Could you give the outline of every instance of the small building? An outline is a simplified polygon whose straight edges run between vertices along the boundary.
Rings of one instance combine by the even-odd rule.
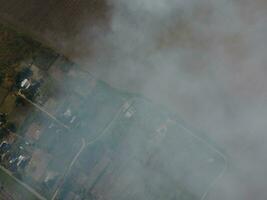
[[[17,167],[23,170],[24,170],[27,165],[28,164],[30,159],[29,158],[29,157],[22,156],[24,157],[19,157],[19,160],[17,164]]]
[[[131,107],[126,111],[125,116],[127,118],[131,118],[135,113],[136,112],[134,108],[132,107]]]
[[[11,148],[11,146],[7,141],[3,141],[0,145],[0,153],[3,153],[7,151]]]
[[[20,166],[23,162],[24,161],[26,160],[26,157],[22,155],[21,154],[18,158],[17,167],[21,167]]]
[[[30,80],[26,78],[26,79],[23,80],[20,85],[22,87],[20,88],[27,89],[31,86],[31,84]]]
[[[72,113],[70,109],[68,108],[63,114],[63,116],[67,118],[72,116]]]

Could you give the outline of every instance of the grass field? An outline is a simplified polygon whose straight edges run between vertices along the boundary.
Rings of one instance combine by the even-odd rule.
[[[0,182],[1,184],[5,189],[6,190],[10,192],[16,200],[39,200],[39,198],[38,198],[27,190],[25,187],[20,184],[18,184],[17,180],[4,171],[1,167],[0,170]]]
[[[11,94],[9,94],[5,99],[3,103],[1,104],[0,108],[0,112],[7,113],[11,113],[13,110],[15,106],[15,104],[16,96],[15,96]]]
[[[203,199],[211,184],[224,172],[225,166],[225,160],[221,153],[216,150],[203,140],[192,133],[181,124],[177,123],[167,111],[159,109],[159,107],[141,98],[134,98],[130,109],[125,113],[121,113],[107,130],[104,136],[84,151],[62,191],[63,199],[67,192],[72,191],[82,195],[80,192],[81,188],[89,194],[100,195],[106,199],[129,200],[135,199],[158,200],[166,199],[192,200]],[[129,118],[128,111],[132,111],[133,116]],[[73,189],[65,190],[70,187]]]

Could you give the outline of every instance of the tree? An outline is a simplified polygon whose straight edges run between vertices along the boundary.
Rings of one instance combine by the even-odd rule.
[[[8,136],[9,135],[9,131],[5,128],[1,127],[0,130],[0,139],[2,139]]]
[[[11,122],[7,122],[6,126],[6,130],[7,129],[12,132],[15,133],[17,129],[15,123]]]
[[[24,106],[25,105],[25,101],[22,97],[18,96],[17,97],[15,101],[15,105],[18,107],[19,106]]]
[[[2,72],[0,72],[0,84],[1,86],[4,81],[5,75],[3,72]]]
[[[7,121],[7,114],[5,113],[0,113],[0,119],[1,125],[5,124]]]

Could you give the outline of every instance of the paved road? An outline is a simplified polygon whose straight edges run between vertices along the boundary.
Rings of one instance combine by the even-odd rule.
[[[52,196],[51,200],[55,200],[61,188],[64,184],[64,182],[66,178],[72,169],[73,166],[76,162],[80,155],[83,151],[86,146],[85,140],[83,138],[82,141],[81,147],[77,153],[74,157],[64,174],[64,176],[62,178],[62,183],[61,181],[59,185]]]
[[[122,112],[124,112],[130,108],[133,103],[133,99],[131,98],[129,99],[123,103],[123,105],[119,108],[117,112],[110,122],[108,123],[106,127],[104,127],[100,134],[94,139],[88,142],[86,145],[89,146],[93,144],[104,137],[109,129],[111,128],[114,123],[119,117]]]
[[[199,140],[208,146],[212,151],[217,153],[217,154],[221,156],[221,157],[224,161],[224,166],[220,172],[217,177],[215,177],[213,181],[211,183],[206,191],[202,195],[200,200],[204,200],[208,198],[207,197],[212,188],[214,187],[219,180],[220,179],[224,176],[226,172],[228,167],[228,160],[224,154],[222,152],[215,148],[206,141],[194,133],[186,127],[179,123],[179,126],[183,129],[184,129],[186,133],[187,133],[198,140]]]

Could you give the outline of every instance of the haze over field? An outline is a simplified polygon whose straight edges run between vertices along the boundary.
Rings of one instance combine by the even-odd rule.
[[[267,183],[263,176],[266,172],[266,123],[267,113],[265,108],[267,93],[266,68],[266,44],[267,26],[265,22],[267,18],[267,4],[263,1],[227,1],[223,0],[211,1],[159,1],[140,0],[138,1],[113,1],[112,18],[110,25],[110,30],[99,36],[93,43],[94,55],[91,60],[83,56],[77,57],[99,76],[116,86],[141,92],[146,96],[177,111],[182,118],[195,128],[203,131],[219,144],[229,157],[230,167],[229,172],[214,192],[210,194],[210,199],[266,199],[267,195],[264,189]]]
[[[27,20],[23,22],[32,31],[49,41],[68,56],[80,63],[98,77],[108,82],[115,87],[144,94],[155,102],[165,105],[174,110],[192,127],[205,133],[220,146],[229,158],[229,170],[222,180],[209,195],[209,199],[223,200],[227,199],[240,200],[249,200],[254,199],[265,200],[267,196],[266,189],[267,181],[264,175],[267,171],[267,163],[266,158],[267,144],[267,111],[266,107],[267,93],[267,59],[266,55],[267,19],[267,3],[263,0],[248,1],[232,0],[134,0],[109,0],[95,9],[93,4],[88,7],[85,1],[79,4],[84,10],[82,15],[72,13],[74,7],[63,7],[67,1],[54,1],[44,8],[41,2],[37,9],[33,1],[28,0],[24,8],[20,7],[22,15]],[[17,20],[15,13],[10,7],[16,0],[7,2],[0,0],[1,4],[6,5],[0,8],[0,13],[7,13]],[[100,20],[96,23],[91,23],[100,16]],[[46,18],[47,13],[53,17]],[[89,14],[93,12],[94,18]],[[41,14],[37,13],[42,8]],[[30,18],[36,14],[36,18]]]

